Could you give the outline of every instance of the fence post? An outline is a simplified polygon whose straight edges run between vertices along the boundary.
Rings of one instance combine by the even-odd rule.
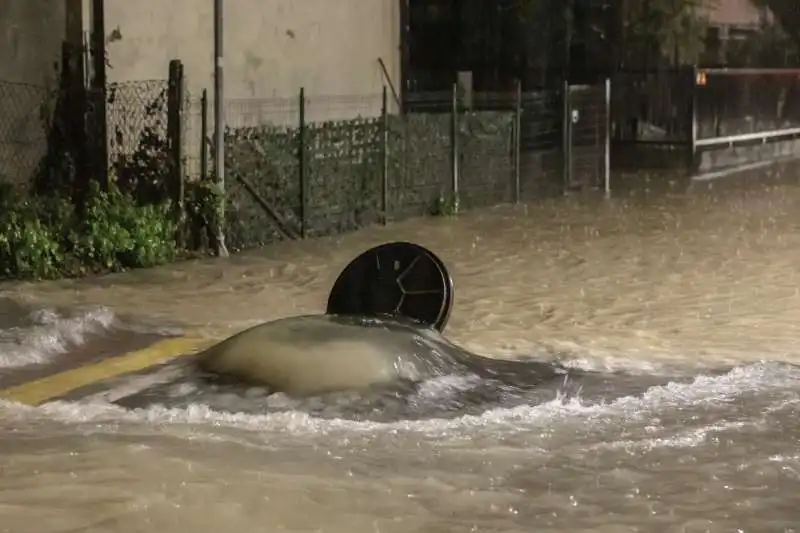
[[[606,197],[610,197],[611,193],[611,131],[612,127],[611,120],[611,93],[612,89],[611,78],[607,77],[605,81],[605,117],[604,132],[605,136],[604,145],[604,190]]]
[[[108,94],[106,64],[106,40],[104,2],[93,0],[91,4],[92,16],[92,28],[90,36],[90,49],[93,71],[93,76],[91,84],[93,94],[92,137],[91,159],[93,164],[92,174],[103,190],[107,191],[109,187],[109,162],[108,139]]]
[[[306,163],[306,119],[305,115],[306,107],[305,88],[301,87],[299,93],[299,113],[298,136],[298,166],[299,188],[299,208],[300,230],[301,238],[305,239],[307,235],[307,184],[308,186]]]
[[[522,86],[521,82],[518,78],[515,83],[515,108],[514,125],[513,148],[514,170],[514,203],[517,204],[521,202],[521,142],[522,110]]]
[[[92,178],[91,145],[93,139],[89,131],[92,124],[92,104],[94,100],[94,93],[91,89],[86,90],[84,86],[83,68],[80,62],[82,57],[75,57],[73,48],[66,41],[62,46],[62,68],[66,69],[69,64],[70,79],[66,84],[62,83],[59,87],[53,111],[54,126],[50,129],[48,143],[48,155],[50,150],[59,151],[64,150],[73,155],[76,164],[70,193],[74,203],[80,212],[83,212],[84,201]],[[39,182],[41,175],[35,181],[37,195],[44,189],[49,189],[55,184],[51,177]]]
[[[184,181],[182,144],[182,127],[184,94],[184,78],[183,65],[180,60],[174,59],[169,62],[168,92],[167,99],[167,134],[169,155],[171,162],[168,178],[168,189],[173,205],[173,216],[179,227],[176,237],[179,245],[183,245],[183,231],[180,225],[183,218]]]
[[[572,151],[571,142],[572,132],[571,109],[569,94],[570,90],[569,82],[566,78],[562,84],[563,111],[562,124],[562,142],[563,164],[563,185],[565,194],[571,185],[572,163]]]
[[[204,88],[201,95],[201,134],[200,157],[200,177],[202,181],[208,180],[208,103],[207,90]]]
[[[690,86],[691,95],[690,102],[689,117],[691,126],[690,129],[690,139],[689,160],[691,172],[695,172],[698,161],[697,155],[698,149],[697,145],[698,133],[697,101],[699,74],[698,67],[695,65],[689,69],[691,75]]]
[[[452,206],[453,214],[457,214],[459,203],[459,125],[458,114],[459,110],[458,99],[458,83],[452,84],[451,105],[451,182]]]
[[[216,244],[218,257],[228,257],[229,253],[226,244],[226,237],[225,233],[227,205],[225,175],[225,137],[226,123],[224,90],[225,86],[224,79],[224,16],[222,0],[214,0],[213,11],[214,54],[215,58],[214,73],[214,106],[215,140],[214,144],[215,152],[215,177],[217,182],[219,195],[218,216],[218,226],[216,230]]]
[[[389,145],[388,97],[387,88],[384,84],[382,91],[382,104],[381,127],[382,131],[381,148],[382,161],[381,200],[382,224],[388,225],[389,211],[388,193],[389,187]]]

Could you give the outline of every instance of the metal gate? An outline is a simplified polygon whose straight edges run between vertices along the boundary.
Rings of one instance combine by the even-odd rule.
[[[600,85],[564,85],[564,115],[563,119],[564,183],[565,190],[592,188],[602,188],[608,195],[610,191],[610,79]]]

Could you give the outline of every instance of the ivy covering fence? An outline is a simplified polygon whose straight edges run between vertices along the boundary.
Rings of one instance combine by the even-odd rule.
[[[298,121],[297,125],[263,125],[227,128],[225,133],[226,199],[226,234],[229,248],[233,250],[257,247],[279,239],[332,234],[353,230],[366,225],[424,214],[447,214],[460,206],[469,207],[509,202],[512,198],[514,160],[513,141],[514,111],[460,111],[454,114],[446,110],[421,113],[388,114],[385,101],[374,116],[342,120]],[[454,160],[458,168],[456,181],[453,170]]]

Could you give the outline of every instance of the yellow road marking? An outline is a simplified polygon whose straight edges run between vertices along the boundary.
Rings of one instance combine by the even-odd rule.
[[[75,368],[0,391],[0,399],[31,405],[38,405],[83,387],[95,384],[120,375],[140,371],[176,358],[194,353],[212,343],[208,340],[188,337],[181,337],[162,340],[144,349],[109,358],[96,363]]]

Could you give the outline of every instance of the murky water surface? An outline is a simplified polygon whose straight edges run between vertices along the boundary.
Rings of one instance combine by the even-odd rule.
[[[341,268],[361,250],[385,240],[406,239],[431,247],[449,266],[457,287],[456,307],[446,335],[474,351],[491,356],[557,358],[581,374],[536,388],[490,382],[470,375],[448,375],[393,390],[298,399],[275,395],[192,389],[191,382],[163,405],[111,405],[98,396],[82,402],[55,402],[36,408],[0,403],[0,532],[272,532],[649,531],[682,532],[800,532],[800,366],[800,284],[800,190],[794,184],[762,183],[714,190],[616,197],[612,199],[572,198],[471,213],[453,219],[413,221],[323,241],[287,243],[257,252],[93,280],[0,286],[0,374],[70,356],[113,331],[188,331],[216,338],[269,319],[323,311],[328,289]]]

